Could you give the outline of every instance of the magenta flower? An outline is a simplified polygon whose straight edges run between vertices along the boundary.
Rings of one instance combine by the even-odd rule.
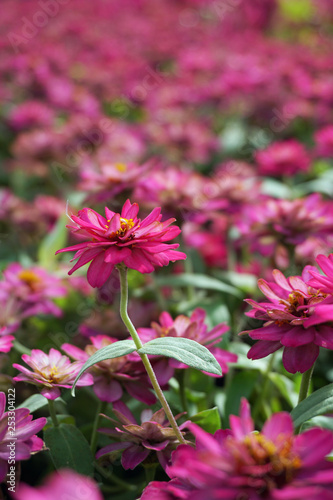
[[[333,500],[333,463],[326,460],[325,456],[333,450],[333,435],[331,431],[318,428],[311,429],[299,435],[294,436],[291,416],[283,411],[274,415],[265,423],[261,432],[255,432],[248,402],[244,398],[241,404],[240,417],[230,416],[230,430],[219,430],[212,436],[193,423],[188,426],[196,438],[196,448],[186,445],[180,445],[172,456],[172,465],[166,470],[172,480],[168,482],[151,482],[144,491],[141,500],[208,500],[234,500],[239,499],[262,500]]]
[[[109,359],[96,364],[89,370],[94,380],[93,389],[95,393],[101,401],[105,401],[112,403],[118,401],[123,397],[124,391],[134,398],[149,405],[155,403],[156,399],[151,391],[147,381],[147,376],[143,368],[141,361],[131,360],[130,356],[124,356],[111,359]],[[77,347],[70,344],[63,344],[61,348],[69,357],[84,363],[98,350],[117,341],[118,340],[104,335],[99,335],[95,337],[90,337],[91,343],[85,347],[84,351]],[[170,372],[169,378],[173,375]],[[158,371],[156,374],[159,377]]]
[[[20,306],[22,316],[26,317],[38,314],[51,314],[59,317],[62,313],[61,309],[55,305],[52,299],[65,296],[67,291],[58,278],[44,270],[43,268],[36,266],[29,268],[23,268],[21,264],[15,262],[9,265],[3,272],[4,280],[0,282],[0,299],[5,299],[9,296],[16,299]]]
[[[303,373],[313,365],[319,355],[319,346],[333,350],[333,329],[330,322],[332,318],[333,305],[330,305],[330,320],[326,320],[327,324],[316,325],[323,323],[317,309],[327,302],[326,294],[322,294],[316,289],[310,286],[308,280],[308,268],[306,267],[301,277],[293,276],[287,278],[278,270],[273,271],[275,283],[267,282],[261,278],[258,282],[259,288],[270,301],[258,303],[251,299],[245,300],[254,308],[246,316],[266,321],[262,328],[246,331],[241,333],[248,333],[252,339],[259,340],[248,352],[248,359],[260,359],[283,347],[283,364],[288,372],[293,373],[299,371]]]
[[[305,243],[310,238],[314,238],[321,242],[329,242],[333,229],[333,201],[323,201],[320,196],[316,193],[306,197],[292,200],[278,199],[268,199],[259,206],[249,206],[245,207],[242,217],[238,224],[243,239],[249,241],[251,250],[256,251],[265,256],[273,256],[278,267],[289,267],[288,249],[296,247],[296,255],[301,244]]]
[[[43,448],[43,441],[35,435],[45,426],[47,419],[43,417],[33,420],[33,416],[30,414],[30,410],[26,408],[18,408],[10,412],[6,412],[6,397],[4,393],[0,392],[0,482],[5,482],[8,466],[8,462],[15,454],[15,461],[28,460],[31,455],[39,451]]]
[[[110,454],[117,452],[122,454],[121,462],[124,469],[133,469],[149,457],[150,464],[155,456],[164,468],[170,460],[171,452],[180,444],[173,429],[168,426],[168,422],[165,418],[165,414],[163,408],[153,414],[151,410],[144,410],[141,414],[141,425],[137,424],[135,418],[126,405],[118,402],[113,411],[118,421],[104,415],[113,424],[114,428],[103,428],[98,430],[118,441],[108,445],[97,452],[96,458],[100,458]],[[189,422],[187,421],[180,425],[179,428],[181,430],[187,427]],[[174,417],[178,419],[181,415]]]
[[[85,500],[103,500],[103,496],[94,480],[88,477],[80,475],[72,470],[62,469],[62,470],[55,472],[47,478],[46,482],[41,486],[34,488],[24,483],[19,485],[18,490],[15,495],[15,500],[52,500],[56,499]]]
[[[174,321],[168,312],[163,312],[159,318],[160,323],[153,322],[150,328],[139,328],[138,332],[143,343],[145,343],[155,338],[162,337],[177,337],[188,338],[197,342],[208,348],[216,358],[220,365],[223,373],[227,373],[229,368],[227,363],[237,362],[237,355],[214,346],[221,341],[222,335],[230,328],[224,323],[215,326],[210,332],[204,322],[206,315],[205,310],[198,308],[193,311],[190,317],[183,315],[178,315]],[[180,362],[170,358],[169,362],[171,367],[178,368],[187,368],[187,366]],[[217,377],[210,373],[203,372],[210,376]]]
[[[181,231],[177,226],[168,227],[176,220],[172,219],[162,222],[161,208],[156,208],[143,220],[137,218],[139,208],[136,203],[132,204],[127,199],[120,214],[105,208],[105,218],[93,210],[88,208],[81,209],[77,216],[70,217],[76,226],[68,226],[74,234],[86,237],[90,240],[55,252],[58,253],[73,250],[77,251],[72,260],[79,259],[69,273],[70,275],[79,268],[91,261],[87,274],[88,281],[92,287],[101,287],[109,277],[115,265],[121,263],[142,273],[149,273],[154,271],[155,267],[168,265],[170,261],[182,260],[186,258],[185,254],[175,250],[180,244],[166,244],[165,242],[177,237]]]
[[[295,140],[288,140],[286,141],[276,142],[270,145],[267,149],[263,150],[257,151],[256,158],[259,168],[259,173],[262,175],[277,176],[292,176],[300,172],[308,171],[310,167],[310,156],[303,145],[303,144]]]
[[[333,294],[333,254],[331,254],[327,257],[323,255],[319,255],[316,257],[316,261],[319,266],[324,273],[324,275],[318,272],[316,268],[309,266],[308,267],[309,274],[313,277],[309,281],[309,285],[315,288],[320,290],[320,292],[329,294]]]
[[[31,371],[15,362],[12,366],[23,373],[13,378],[14,381],[24,381],[42,387],[41,393],[48,399],[53,400],[60,396],[60,388],[71,388],[74,381],[83,364],[82,362],[77,362],[71,363],[68,357],[63,355],[52,347],[48,355],[39,349],[33,349],[30,356],[26,354],[22,355],[22,360],[26,362],[32,369]],[[80,386],[87,386],[92,385],[93,381],[91,374],[84,374],[76,384]]]

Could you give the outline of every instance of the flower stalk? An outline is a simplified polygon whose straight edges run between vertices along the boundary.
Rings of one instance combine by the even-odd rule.
[[[48,403],[49,413],[54,427],[58,427],[59,425],[59,424],[55,408],[54,401],[50,399],[47,399]]]
[[[143,347],[143,345],[137,332],[133,324],[128,315],[127,306],[128,308],[128,290],[127,271],[127,267],[120,264],[116,266],[119,272],[121,289],[120,304],[120,313],[122,320],[127,328],[138,350]],[[157,396],[164,410],[169,422],[177,437],[180,443],[185,444],[185,441],[173,415],[168,403],[165,398],[156,377],[155,373],[147,355],[138,353],[144,365],[150,380]]]
[[[314,368],[314,364],[310,369],[303,373],[302,376],[301,384],[299,393],[298,404],[302,402],[307,397],[313,372]]]

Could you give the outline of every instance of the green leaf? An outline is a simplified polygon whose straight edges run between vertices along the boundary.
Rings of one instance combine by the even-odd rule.
[[[199,288],[218,291],[230,294],[243,299],[243,294],[236,288],[217,279],[212,277],[200,274],[187,274],[180,274],[169,276],[162,276],[155,279],[156,283],[162,286],[170,286],[174,287],[189,286],[193,286]]]
[[[308,21],[314,13],[314,7],[311,0],[299,0],[295,1],[285,0],[279,0],[281,10],[286,17],[292,21],[300,22],[304,21]]]
[[[89,368],[95,364],[105,360],[119,357],[124,356],[133,352],[137,349],[133,340],[127,339],[129,340],[117,341],[110,345],[104,347],[95,352],[86,362],[82,367],[75,380],[72,389],[72,396],[75,396],[75,387],[77,382],[83,373]]]
[[[76,424],[75,419],[73,416],[67,414],[61,415],[63,414],[57,414],[57,419],[60,424],[69,424],[74,425]],[[51,417],[47,417],[47,422],[43,429],[44,433],[45,431],[45,430],[51,427],[54,427],[54,424]]]
[[[246,293],[254,293],[257,288],[257,276],[247,273],[240,273],[233,271],[226,271],[221,273],[222,277],[228,281],[232,285]]]
[[[333,431],[333,419],[332,417],[318,416],[311,419],[305,423],[302,427],[302,431],[306,430],[313,427],[318,427],[326,429]]]
[[[294,421],[295,428],[297,428],[305,422],[310,419],[319,415],[322,415],[333,411],[333,384],[329,384],[313,393],[304,400],[292,410],[291,415]]]
[[[215,358],[207,348],[195,341],[186,338],[174,337],[165,337],[163,338],[157,338],[146,343],[142,348],[137,351],[141,354],[156,355],[170,357],[199,370],[203,370],[210,373],[218,375],[222,375],[221,367]]]
[[[213,407],[215,408],[205,410],[198,413],[190,417],[190,420],[198,425],[202,428],[207,432],[214,434],[217,430],[221,429],[221,420],[219,412],[217,407]]]
[[[93,475],[93,465],[94,459],[87,441],[79,429],[73,425],[63,423],[56,427],[46,428],[43,434],[45,443],[50,452],[52,460],[56,469],[69,468],[74,470],[82,475],[91,476]]]
[[[297,404],[298,396],[295,390],[294,386],[294,382],[285,376],[276,372],[272,372],[269,374],[269,378],[274,384],[288,403],[289,403],[292,408]]]
[[[45,267],[47,269],[54,269],[56,266],[57,256],[55,256],[55,252],[65,246],[67,238],[66,219],[66,215],[59,218],[54,228],[47,235],[43,240],[39,248],[38,253],[38,260],[41,266]]]
[[[48,405],[48,401],[43,395],[39,394],[34,394],[25,400],[18,408],[27,408],[29,409],[31,413],[40,409]],[[63,399],[59,397],[54,401],[55,403],[60,402],[64,404],[66,404],[66,403]]]
[[[225,414],[227,418],[230,415],[238,415],[240,403],[242,397],[249,399],[258,379],[258,372],[254,371],[242,371],[234,376],[226,392]]]
[[[262,193],[268,195],[269,195],[275,198],[285,198],[290,199],[292,194],[290,188],[283,183],[271,178],[266,178],[263,182],[261,188]]]

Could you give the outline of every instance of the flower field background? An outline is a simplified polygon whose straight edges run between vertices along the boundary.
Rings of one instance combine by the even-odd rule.
[[[0,159],[0,497],[21,500],[138,500],[298,500],[333,500],[333,51],[333,3],[329,0],[94,0],[1,0]]]

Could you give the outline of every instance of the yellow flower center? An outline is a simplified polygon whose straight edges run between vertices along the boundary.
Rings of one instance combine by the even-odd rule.
[[[121,163],[117,163],[116,162],[115,167],[119,172],[126,172],[127,170],[127,166],[125,164]]]
[[[246,466],[248,474],[253,469],[250,475],[259,476],[265,481],[268,490],[277,486],[280,486],[289,482],[293,479],[296,470],[300,468],[302,464],[299,456],[292,451],[293,441],[291,437],[286,438],[283,434],[280,437],[280,442],[274,443],[261,433],[251,433],[244,438],[243,443],[255,464],[249,463],[247,458],[243,456],[242,450],[236,442],[231,438],[229,445],[240,469]]]
[[[119,236],[123,236],[126,232],[127,230],[131,229],[134,225],[133,219],[120,218],[120,221],[121,227],[117,232],[117,233]]]
[[[23,270],[18,273],[18,275],[19,279],[25,283],[32,289],[34,290],[38,288],[38,286],[41,282],[41,278],[34,273],[33,271],[27,270]]]

